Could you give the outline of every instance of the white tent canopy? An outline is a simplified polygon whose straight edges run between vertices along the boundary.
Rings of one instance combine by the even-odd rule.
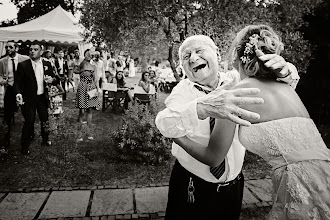
[[[80,33],[83,33],[84,29],[82,26],[78,25],[78,21],[71,13],[66,11],[59,5],[59,6],[54,9],[46,14],[33,20],[20,24],[13,26],[8,27],[0,28],[0,54],[4,51],[3,44],[9,40],[20,41],[39,41],[47,43],[57,43],[74,45],[78,45],[81,55],[85,49],[90,48],[90,44],[83,43],[83,38]]]

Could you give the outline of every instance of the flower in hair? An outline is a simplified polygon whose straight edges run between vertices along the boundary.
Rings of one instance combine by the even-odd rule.
[[[257,44],[260,37],[258,34],[253,34],[253,35],[249,37],[249,42],[248,42],[245,44],[244,55],[240,57],[240,59],[244,64],[250,61],[250,55],[252,55],[254,53],[255,49],[258,49]]]

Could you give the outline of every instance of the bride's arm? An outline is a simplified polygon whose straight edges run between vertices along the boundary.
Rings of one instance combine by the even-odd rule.
[[[176,138],[172,140],[179,145],[188,153],[193,157],[199,161],[203,163],[212,167],[218,166],[225,158],[230,147],[232,143],[235,131],[236,124],[228,120],[224,119],[217,119],[213,130],[207,147],[193,141],[186,137]]]

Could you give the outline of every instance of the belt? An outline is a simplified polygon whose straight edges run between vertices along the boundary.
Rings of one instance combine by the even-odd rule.
[[[236,178],[230,181],[221,183],[216,183],[217,185],[217,192],[219,192],[220,188],[223,187],[234,185],[239,182],[240,179],[243,178],[243,175],[241,171]]]

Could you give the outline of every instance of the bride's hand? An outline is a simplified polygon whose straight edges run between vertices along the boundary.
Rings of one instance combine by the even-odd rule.
[[[275,54],[265,54],[260,50],[256,50],[256,54],[259,59],[264,62],[264,65],[274,71],[279,78],[283,78],[289,75],[290,74],[288,65],[284,58],[279,55]]]

